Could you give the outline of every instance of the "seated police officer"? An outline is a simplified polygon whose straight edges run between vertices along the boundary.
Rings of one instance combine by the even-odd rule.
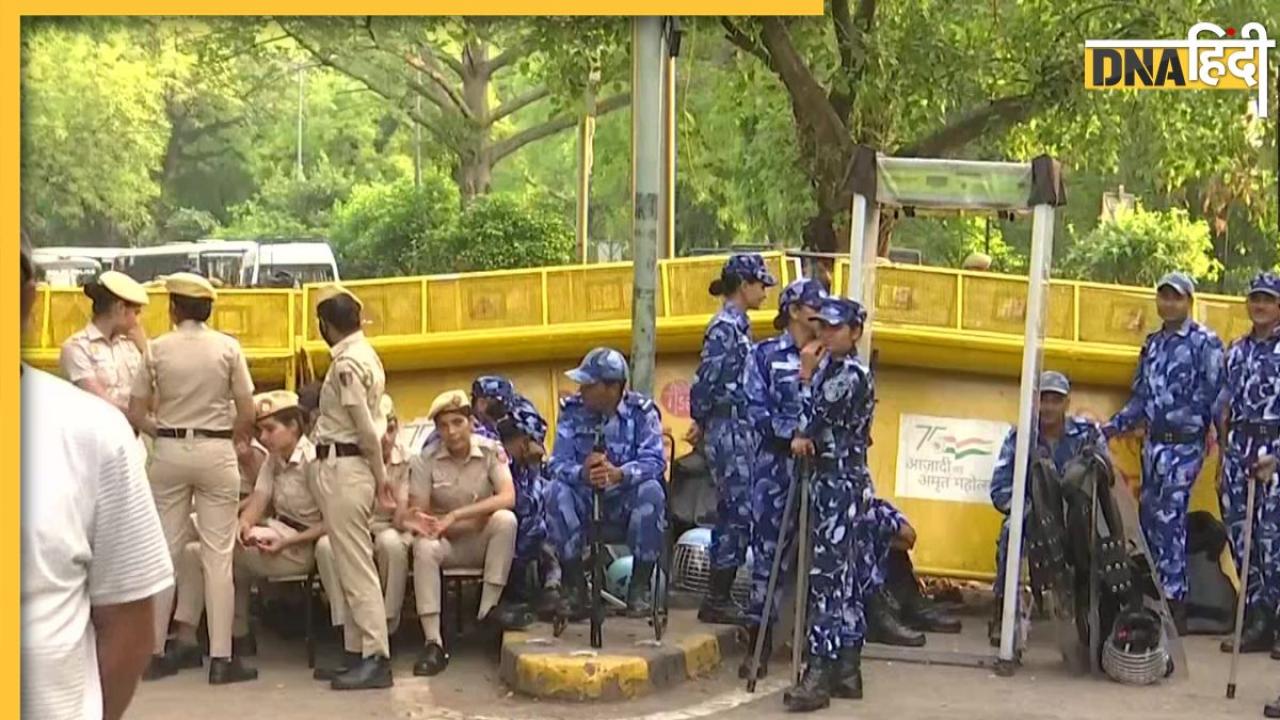
[[[626,528],[626,542],[635,558],[626,600],[628,614],[641,617],[651,611],[647,595],[654,566],[659,556],[666,519],[666,502],[663,484],[666,464],[660,415],[655,403],[646,396],[627,390],[628,366],[621,352],[608,348],[597,348],[588,353],[577,368],[565,374],[580,386],[580,392],[562,400],[556,431],[556,439],[548,467],[551,480],[547,498],[548,534],[559,558],[563,574],[562,607],[571,620],[584,620],[588,612],[583,557],[591,518],[592,492],[600,492],[603,526]]]

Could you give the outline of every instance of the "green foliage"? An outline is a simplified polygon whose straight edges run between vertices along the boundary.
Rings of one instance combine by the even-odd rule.
[[[454,271],[492,270],[565,264],[573,261],[575,254],[575,235],[572,227],[567,224],[563,214],[545,200],[533,198],[523,200],[509,195],[491,194],[474,200],[465,210],[446,244],[455,262]]]
[[[357,277],[378,277],[449,272],[451,260],[445,249],[446,238],[457,222],[459,199],[456,186],[438,174],[423,176],[422,186],[416,187],[409,180],[387,185],[369,185],[356,188],[349,199],[336,209],[331,238],[344,276]]]
[[[1075,242],[1066,256],[1063,268],[1069,277],[1103,282],[1147,286],[1153,285],[1165,273],[1176,270],[1185,272],[1202,282],[1217,280],[1222,266],[1212,255],[1213,249],[1207,224],[1198,220],[1191,220],[1185,210],[1149,211],[1140,208],[1118,212],[1113,222],[1104,222]]]
[[[303,179],[277,175],[268,179],[254,198],[231,209],[233,222],[220,233],[228,237],[282,236],[324,234],[329,228],[333,208],[350,194],[353,182],[342,171],[324,162],[314,167],[311,175]]]
[[[1001,221],[991,217],[988,236],[988,219],[983,217],[939,218],[924,217],[900,220],[894,229],[893,246],[921,250],[925,264],[959,268],[970,253],[980,252],[992,257],[992,272],[1026,273],[1028,261],[1026,254],[1005,242]]]
[[[210,212],[188,208],[179,208],[166,219],[160,230],[159,237],[160,242],[173,242],[192,241],[212,236],[220,229],[220,224]]]

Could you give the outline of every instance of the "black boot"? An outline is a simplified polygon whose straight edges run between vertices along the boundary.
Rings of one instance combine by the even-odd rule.
[[[390,659],[380,655],[376,655],[368,657],[363,657],[354,665],[331,680],[330,687],[335,690],[349,690],[390,688],[393,684],[393,680]]]
[[[907,647],[919,647],[925,645],[926,639],[924,635],[903,625],[894,611],[891,599],[886,591],[882,588],[867,599],[866,609],[867,637],[868,642]]]
[[[361,653],[344,650],[338,662],[333,665],[317,666],[313,671],[313,680],[330,681],[335,677],[345,672],[349,669],[356,666],[361,661],[362,657]]]
[[[142,676],[142,681],[154,681],[177,674],[178,670],[173,664],[169,656],[162,654],[157,655],[152,655],[149,663]]]
[[[958,634],[963,629],[960,621],[939,608],[921,592],[920,584],[908,553],[904,550],[894,548],[889,551],[886,566],[886,587],[901,609],[901,618],[904,624],[916,631],[951,634]]]
[[[750,675],[750,665],[754,656],[755,648],[759,635],[760,629],[758,625],[753,625],[748,628],[749,634],[749,641],[747,647],[747,653],[739,667],[738,673],[739,679],[748,679]],[[765,632],[759,666],[756,675],[757,680],[767,677],[769,660],[772,654],[772,633],[771,626]]]
[[[1267,652],[1271,650],[1275,638],[1273,625],[1271,621],[1270,613],[1264,612],[1254,608],[1249,608],[1246,613],[1245,624],[1241,636],[1240,653],[1252,653]],[[1233,640],[1229,639],[1222,642],[1220,648],[1222,652],[1229,653],[1233,651]]]
[[[1264,716],[1267,718],[1280,718],[1280,696],[1277,700],[1264,706]]]
[[[860,662],[861,658],[860,649],[854,648],[843,648],[840,652],[837,673],[832,679],[831,696],[836,698],[847,699],[861,699],[863,695],[863,687]]]
[[[626,616],[633,618],[644,618],[649,616],[652,611],[651,599],[649,597],[653,572],[655,563],[651,562],[634,562],[631,579],[628,588],[626,600]]]
[[[825,658],[810,658],[799,683],[786,691],[784,695],[784,705],[789,712],[809,712],[825,708],[830,705],[830,690],[834,673],[838,667],[836,662]]]
[[[710,585],[708,593],[704,598],[698,611],[698,619],[704,623],[732,625],[746,625],[746,620],[743,609],[732,599],[732,589],[737,573],[737,568],[725,568],[711,571]]]
[[[449,663],[449,657],[440,644],[434,641],[428,643],[421,652],[412,670],[415,676],[428,677],[437,675],[445,670]]]
[[[988,636],[990,646],[996,648],[1000,647],[1001,641],[1001,628],[1003,613],[1003,602],[1001,597],[995,596],[993,604],[992,616],[988,623]]]
[[[203,654],[199,645],[185,643],[175,639],[169,641],[165,654],[168,661],[175,670],[194,669],[202,667],[203,663]]]
[[[255,680],[258,678],[258,670],[243,666],[239,658],[234,656],[230,658],[211,658],[208,679],[209,685],[222,685]]]
[[[590,604],[587,597],[586,581],[581,560],[562,562],[562,574],[563,582],[556,614],[566,619],[570,622],[580,622],[587,619],[590,614]]]
[[[1171,617],[1176,629],[1178,635],[1181,637],[1188,635],[1187,620],[1187,612],[1185,604],[1181,601],[1175,600],[1168,600],[1167,602]]]
[[[561,598],[561,586],[545,587],[541,590],[536,601],[535,610],[537,616],[540,620],[549,621],[554,618]]]

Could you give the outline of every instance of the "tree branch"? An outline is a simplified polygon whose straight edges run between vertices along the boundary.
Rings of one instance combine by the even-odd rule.
[[[521,41],[504,50],[498,55],[487,62],[484,69],[488,75],[492,75],[512,64],[531,52],[530,44],[526,41]]]
[[[542,86],[514,98],[502,104],[493,111],[489,120],[490,126],[527,106],[545,98],[551,94],[549,88]]]
[[[831,104],[825,91],[793,44],[785,27],[777,17],[770,17],[762,20],[762,38],[771,60],[771,66],[786,87],[797,112],[797,119],[810,126],[821,145],[840,148],[846,152],[851,151],[852,143],[848,129]]]
[[[1026,119],[1036,109],[1035,96],[1029,93],[1001,98],[984,106],[970,111],[945,126],[907,146],[898,149],[895,155],[909,157],[940,157],[959,149],[990,131],[1011,126]]]
[[[452,86],[435,65],[423,57],[415,56],[411,53],[405,53],[405,60],[411,67],[426,75],[444,94],[460,114],[469,120],[475,121],[475,116],[460,93]],[[423,48],[430,58],[434,58],[435,54],[428,48]]]
[[[767,65],[771,65],[770,59],[765,51],[758,42],[747,34],[733,22],[730,18],[722,16],[720,22],[726,33],[727,39],[734,45],[759,59]]]
[[[847,77],[852,72],[854,64],[853,30],[849,4],[849,0],[831,0],[831,17],[841,66]],[[851,77],[847,78],[852,81]]]
[[[563,114],[544,123],[526,129],[494,143],[490,148],[491,162],[495,165],[502,159],[526,145],[575,126],[581,118],[573,114]],[[630,93],[623,93],[604,100],[596,104],[596,116],[598,117],[627,106],[630,102]]]

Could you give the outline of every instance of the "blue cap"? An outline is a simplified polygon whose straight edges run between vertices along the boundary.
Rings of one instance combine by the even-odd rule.
[[[828,296],[823,300],[816,319],[828,326],[851,325],[864,325],[866,318],[866,312],[860,303],[851,299],[832,296]]]
[[[485,375],[477,378],[472,384],[472,398],[487,398],[497,400],[509,407],[515,395],[514,385],[505,377],[493,375]]]
[[[545,442],[547,431],[547,425],[534,406],[526,400],[519,400],[509,414],[510,419],[515,429],[540,444]]]
[[[1055,371],[1046,371],[1041,374],[1040,381],[1040,392],[1052,392],[1064,395],[1070,394],[1070,381],[1063,373]]]
[[[767,269],[763,259],[759,254],[751,253],[747,254],[735,254],[726,261],[722,269],[722,275],[737,275],[745,281],[758,281],[769,287],[776,285],[777,281]]]
[[[585,385],[603,382],[626,382],[628,377],[628,367],[626,359],[619,351],[610,348],[600,347],[592,350],[586,354],[578,367],[565,373],[567,377],[580,385]]]
[[[1195,288],[1195,283],[1189,276],[1184,273],[1175,271],[1165,274],[1156,285],[1157,290],[1166,286],[1170,287],[1184,297],[1190,297],[1194,294]]]
[[[1257,275],[1250,284],[1249,289],[1249,294],[1260,293],[1268,294],[1280,299],[1280,276],[1272,272],[1262,272]]]
[[[826,290],[819,281],[809,278],[803,278],[792,282],[784,288],[779,299],[779,311],[784,312],[794,303],[799,303],[816,310],[821,308],[822,303],[828,296]]]

